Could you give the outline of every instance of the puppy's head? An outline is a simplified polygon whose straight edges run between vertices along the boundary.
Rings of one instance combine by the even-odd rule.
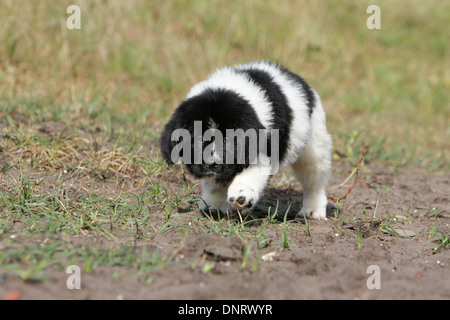
[[[172,164],[183,163],[191,174],[197,178],[211,177],[222,183],[230,182],[236,175],[247,167],[250,163],[249,152],[257,143],[251,143],[250,138],[239,134],[243,132],[250,132],[248,128],[257,133],[259,128],[263,128],[254,111],[244,99],[232,92],[224,90],[207,90],[201,94],[186,100],[176,109],[170,120],[166,125],[161,136],[161,151],[167,163]]]

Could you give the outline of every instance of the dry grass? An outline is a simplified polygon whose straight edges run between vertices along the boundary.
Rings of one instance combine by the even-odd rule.
[[[115,240],[122,246],[128,239],[146,241],[169,231],[182,238],[194,228],[203,233],[215,232],[225,237],[235,233],[247,239],[251,236],[258,245],[267,244],[266,227],[256,228],[228,220],[222,221],[179,214],[196,202],[194,187],[179,169],[169,169],[161,159],[157,142],[163,124],[191,86],[218,67],[259,59],[275,60],[301,74],[321,95],[328,117],[328,127],[334,138],[336,159],[342,158],[356,166],[362,152],[369,150],[364,159],[405,167],[419,166],[432,171],[442,171],[450,168],[450,113],[449,102],[450,70],[448,50],[450,1],[376,1],[382,11],[382,30],[366,29],[366,9],[373,1],[288,1],[172,1],[48,1],[3,0],[0,12],[0,171],[0,246],[9,248],[0,253],[0,264],[16,272],[23,279],[40,279],[61,254],[66,261],[81,256],[86,270],[93,270],[93,265],[138,264],[140,270],[147,270],[149,260],[162,267],[168,257],[149,256],[144,249],[139,255],[127,246],[112,250],[86,245],[80,250],[58,236],[92,235]],[[80,5],[82,30],[66,29],[66,8],[72,4]],[[288,230],[304,227],[270,220],[281,233],[282,248],[289,247]],[[26,245],[11,243],[12,236],[24,239]],[[441,243],[448,248],[447,230]]]
[[[253,1],[239,2],[194,1],[187,4],[182,1],[136,1],[75,1],[82,10],[82,29],[70,31],[65,27],[67,2],[56,5],[52,2],[5,1],[2,5],[0,38],[3,45],[0,49],[0,95],[3,114],[16,110],[28,114],[31,121],[46,119],[99,119],[104,129],[111,131],[111,126],[126,127],[137,122],[143,126],[150,126],[155,140],[163,123],[191,86],[217,67],[257,59],[276,60],[301,74],[316,88],[325,102],[329,125],[338,150],[358,161],[358,147],[368,144],[372,149],[367,159],[391,160],[398,165],[417,165],[438,169],[449,162],[449,110],[448,89],[450,85],[446,19],[450,13],[449,1],[409,2],[379,2],[382,12],[382,30],[366,29],[366,2],[352,2],[298,1],[283,4]],[[350,147],[349,140],[354,130],[357,140]],[[349,146],[354,154],[347,154]]]

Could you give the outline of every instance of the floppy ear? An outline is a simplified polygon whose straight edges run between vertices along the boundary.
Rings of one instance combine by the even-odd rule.
[[[171,141],[172,133],[176,128],[176,122],[173,116],[168,123],[165,126],[161,135],[160,142],[161,153],[166,162],[170,165],[174,164],[174,163],[171,159],[171,153],[176,144],[176,141]]]

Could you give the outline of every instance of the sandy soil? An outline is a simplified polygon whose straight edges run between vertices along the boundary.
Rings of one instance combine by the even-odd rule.
[[[396,170],[375,162],[363,165],[358,182],[348,197],[337,205],[330,201],[328,221],[309,221],[307,226],[303,220],[294,219],[295,209],[288,215],[287,248],[282,247],[283,224],[260,219],[255,221],[255,225],[245,227],[251,230],[261,230],[261,224],[265,224],[265,238],[272,240],[265,243],[250,243],[243,232],[226,237],[193,225],[189,232],[181,237],[175,229],[133,242],[136,247],[145,245],[173,258],[170,266],[147,274],[138,274],[130,267],[99,267],[89,273],[82,273],[82,288],[78,290],[67,290],[66,281],[68,276],[61,267],[55,266],[46,271],[49,281],[39,282],[22,281],[18,276],[0,272],[0,297],[5,297],[8,292],[18,291],[23,299],[450,299],[449,248],[433,251],[440,243],[431,232],[436,226],[448,236],[450,232],[450,174],[441,172],[432,174],[409,169]],[[145,192],[147,176],[137,171],[124,183],[113,174],[107,171],[79,175],[63,183],[68,187],[66,196],[74,198],[92,189],[94,181],[98,192],[113,197],[120,192],[118,183],[135,193]],[[255,218],[267,217],[267,208],[279,204],[277,220],[283,221],[283,214],[289,206],[297,208],[302,199],[301,186],[288,175],[280,173],[273,177],[254,213]],[[72,236],[58,235],[69,246],[111,246],[130,239],[112,239],[98,235]],[[329,197],[345,195],[353,180],[339,186],[353,169],[337,161],[334,165],[334,173],[329,188]],[[149,177],[171,194],[181,194],[183,186],[197,181],[183,181],[180,171]],[[24,174],[45,179],[41,187],[50,190],[59,176],[58,170],[53,174],[40,170],[32,170]],[[179,222],[185,225],[201,214],[187,207],[177,213]],[[43,124],[40,134],[51,136],[65,132],[65,125]],[[35,237],[14,239],[13,246],[35,245],[47,241]],[[366,283],[373,283],[372,265],[378,268],[380,289],[369,289]],[[152,214],[149,218],[156,227],[165,224],[163,214]],[[0,162],[7,163],[12,158],[0,153]],[[7,174],[18,177],[19,171],[14,167]],[[209,261],[214,266],[206,272],[202,267]],[[198,186],[193,189],[194,194],[200,195],[201,190]],[[377,184],[381,191],[377,208]],[[273,255],[271,260],[263,260],[266,254]],[[5,243],[0,243],[0,250],[7,250]],[[7,178],[0,183],[8,189]],[[364,233],[358,246],[359,231]],[[376,218],[371,217],[376,209]]]
[[[448,234],[450,218],[449,214],[450,176],[443,174],[431,174],[408,170],[395,171],[378,164],[370,164],[363,167],[357,184],[346,200],[339,203],[338,218],[332,216],[326,221],[309,221],[310,236],[305,234],[306,227],[303,220],[293,220],[289,215],[290,227],[287,234],[291,247],[282,249],[279,243],[268,243],[259,253],[251,256],[248,264],[257,268],[242,268],[245,241],[237,236],[228,237],[193,229],[182,242],[178,233],[170,230],[145,242],[164,252],[173,252],[178,256],[170,267],[151,273],[152,282],[148,284],[149,275],[139,275],[122,267],[107,268],[101,267],[90,273],[82,274],[82,290],[69,290],[66,286],[67,273],[55,267],[49,274],[52,280],[43,282],[25,282],[14,276],[2,276],[0,286],[0,297],[12,290],[20,291],[23,299],[275,299],[450,299],[449,250],[432,251],[440,242],[430,240],[429,233],[437,223]],[[274,206],[278,198],[280,212],[284,212],[290,201],[301,201],[301,189],[299,184],[289,179],[287,185],[267,188],[254,216],[266,214],[268,205]],[[389,213],[392,218],[399,214],[392,224],[401,235],[382,232],[378,225],[368,229],[361,241],[361,249],[357,244],[358,227],[369,227],[370,215],[374,211],[378,194],[374,184],[388,188],[387,194],[381,195],[377,215],[382,223]],[[331,189],[343,181],[352,169],[338,164],[330,185],[330,194],[344,195],[351,181],[339,188]],[[369,289],[366,282],[373,274],[368,267],[374,265],[379,267],[381,289]],[[96,245],[109,240],[102,238],[89,236],[85,237],[72,237],[71,242]],[[181,185],[177,179],[162,176],[155,178],[164,183],[166,188],[177,192]],[[281,239],[281,224],[269,224],[266,229],[267,238]],[[214,260],[214,268],[205,274],[200,267],[192,266]],[[276,252],[271,261],[263,261],[260,256]],[[271,186],[275,185],[285,178],[274,176]],[[351,216],[365,217],[366,221],[362,224]],[[180,217],[186,223],[190,223],[184,212]],[[330,216],[335,207],[330,201]],[[195,192],[199,194],[201,189],[196,188]],[[349,217],[346,223],[338,224]],[[200,214],[192,210],[191,215]],[[363,210],[370,214],[365,216]]]

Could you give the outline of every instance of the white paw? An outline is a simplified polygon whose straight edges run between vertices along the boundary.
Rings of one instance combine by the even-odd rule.
[[[316,208],[312,208],[306,207],[308,208],[302,208],[299,215],[302,216],[303,216],[306,218],[312,218],[318,220],[327,220],[326,213],[326,206],[324,207]]]
[[[229,203],[233,205],[234,207],[244,211],[244,212],[249,211],[253,209],[259,199],[259,194],[252,188],[242,184],[234,184],[229,187],[227,198]]]
[[[199,210],[201,211],[205,210],[208,211],[212,210],[213,211],[218,210],[223,213],[232,212],[233,208],[228,202],[224,202],[219,204],[211,203],[207,203],[202,199],[201,198],[199,205]]]

